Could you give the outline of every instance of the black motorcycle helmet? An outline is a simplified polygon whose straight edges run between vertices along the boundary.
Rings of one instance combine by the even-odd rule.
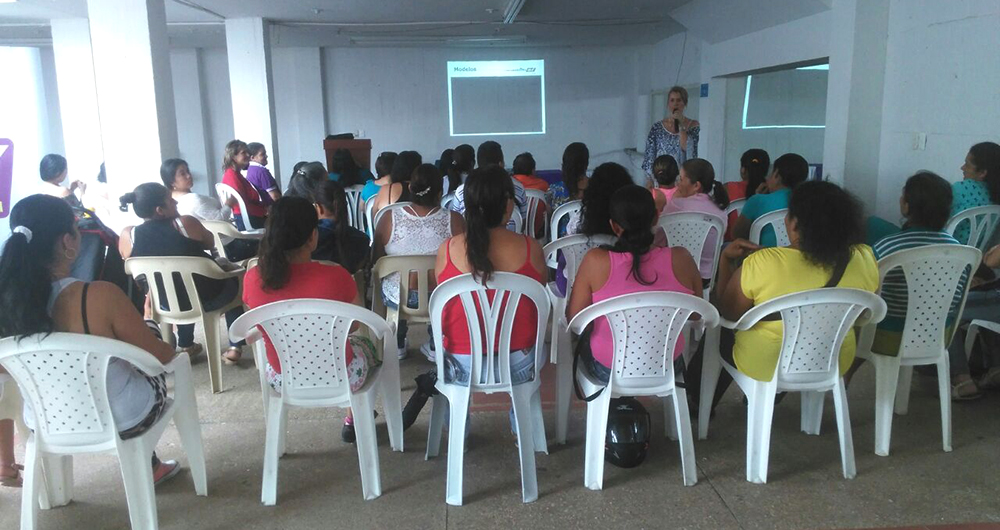
[[[605,459],[618,467],[629,468],[637,466],[643,462],[646,456],[650,438],[650,414],[639,401],[631,397],[611,398],[607,427]]]

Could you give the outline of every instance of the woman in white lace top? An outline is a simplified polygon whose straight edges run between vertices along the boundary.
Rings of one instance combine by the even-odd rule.
[[[443,189],[443,175],[433,164],[422,164],[416,168],[408,184],[411,204],[400,208],[395,208],[381,218],[374,234],[373,263],[384,255],[435,255],[441,244],[450,237],[465,232],[464,220],[460,214],[439,207]],[[382,295],[387,307],[399,307],[399,275],[390,275],[382,283]],[[400,359],[406,355],[406,322],[401,320],[398,332],[398,342]],[[408,291],[407,306],[416,307],[416,290]],[[427,355],[431,355],[429,346],[420,349]],[[410,286],[416,286],[416,277],[410,279]]]

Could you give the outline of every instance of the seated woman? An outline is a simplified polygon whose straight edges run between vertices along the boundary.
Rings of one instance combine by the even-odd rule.
[[[702,296],[702,281],[696,265],[687,250],[681,247],[669,248],[653,246],[653,234],[651,229],[657,223],[657,212],[652,197],[642,186],[628,185],[617,190],[611,197],[611,228],[619,240],[612,248],[594,248],[585,255],[576,277],[567,307],[567,319],[571,320],[578,313],[592,304],[620,295],[653,291],[669,291]],[[610,327],[606,319],[600,319],[593,324],[577,344],[582,364],[597,379],[607,382],[610,377],[614,350]],[[674,360],[683,352],[683,337],[678,342]]]
[[[144,183],[135,188],[134,192],[126,194],[120,198],[122,212],[128,210],[128,204],[132,204],[135,214],[144,220],[143,224],[133,227],[126,227],[120,235],[119,248],[122,258],[137,257],[171,257],[188,256],[212,259],[206,251],[214,246],[213,237],[198,220],[192,217],[179,215],[176,202],[164,186],[154,183]],[[239,278],[216,280],[195,275],[194,280],[204,311],[212,311],[230,304],[239,293]],[[177,346],[193,355],[201,351],[201,346],[194,344],[194,324],[176,325]],[[230,365],[240,360],[242,343],[231,343],[229,348],[223,354],[223,359]],[[175,280],[178,296],[178,301],[182,308],[190,307],[189,295],[179,280]],[[226,312],[227,329],[243,312],[240,306]],[[159,285],[161,300],[166,300],[166,294]],[[153,288],[153,282],[146,278],[149,289]]]
[[[451,278],[469,273],[486,284],[494,272],[513,272],[540,282],[546,269],[541,247],[533,238],[507,230],[506,226],[515,206],[513,183],[502,167],[492,166],[472,171],[465,184],[466,219],[466,233],[450,237],[438,250],[435,272],[439,284]],[[453,298],[444,308],[442,319],[443,342],[445,359],[446,381],[469,385],[471,367],[471,352],[470,333],[464,310],[460,301]],[[516,310],[510,342],[510,371],[513,384],[519,384],[529,381],[534,370],[536,333],[545,331],[537,329],[537,310],[533,303],[522,299]]]
[[[251,226],[244,226],[242,215],[238,201],[233,196],[225,203],[232,208],[238,229],[242,231],[263,228],[267,213],[267,208],[263,202],[259,193],[254,187],[240,172],[248,169],[250,160],[250,154],[247,144],[237,139],[226,143],[223,164],[224,173],[222,183],[228,185],[240,195],[246,207]]]
[[[741,182],[726,182],[725,186],[731,202],[741,199],[750,199],[759,191],[764,191],[766,178],[770,167],[770,159],[766,150],[753,148],[746,151],[742,154],[740,161],[740,172]],[[733,241],[733,230],[739,216],[738,212],[732,211],[728,217],[725,241]]]
[[[391,169],[398,154],[390,151],[385,151],[378,156],[375,163],[376,178],[366,182],[362,190],[361,195],[362,201],[366,202],[372,197],[376,196],[379,190],[390,183],[390,175]]]
[[[351,226],[348,221],[348,207],[346,193],[343,187],[337,182],[325,180],[313,192],[313,200],[319,219],[319,238],[312,259],[329,261],[340,264],[353,275],[366,264],[371,250],[370,241],[367,235]]]
[[[595,169],[587,187],[583,193],[582,208],[579,215],[571,215],[567,227],[567,235],[579,233],[591,237],[598,235],[614,235],[610,223],[610,198],[620,188],[633,184],[631,177],[624,167],[615,163],[603,163]],[[567,282],[564,271],[566,262],[561,252],[557,258],[558,262],[555,279],[555,286],[559,296],[566,296]]]
[[[281,192],[276,181],[271,173],[267,168],[268,162],[268,154],[265,146],[258,142],[252,142],[248,144],[248,151],[250,155],[249,165],[246,171],[245,176],[247,180],[255,189],[265,207],[269,207],[276,200],[281,197]]]
[[[951,210],[952,216],[971,208],[996,204],[1000,204],[1000,145],[992,142],[982,142],[971,147],[961,168],[963,175],[963,180],[952,184],[953,200]],[[970,236],[970,226],[968,222],[963,222],[956,229],[954,233],[955,238],[962,244],[967,244]]]
[[[354,280],[346,270],[339,265],[314,262],[311,257],[317,246],[319,236],[317,226],[319,219],[309,200],[286,195],[274,203],[268,219],[264,238],[261,242],[260,259],[257,266],[248,270],[244,281],[243,302],[251,309],[277,301],[307,298],[330,300],[350,303],[364,307]],[[381,363],[373,344],[369,340],[349,334],[346,352],[346,359],[351,390],[355,391],[363,385],[369,373]],[[281,366],[275,349],[265,333],[267,356],[266,375],[268,383],[276,392],[281,392]],[[346,443],[355,442],[353,416],[349,413],[344,422],[342,437]],[[355,321],[352,331],[359,325]]]
[[[369,170],[361,168],[358,166],[349,150],[341,148],[336,150],[332,158],[331,167],[328,176],[329,180],[340,183],[345,188],[357,185],[361,185],[368,181],[373,180],[373,176]]]
[[[0,337],[22,337],[38,333],[62,332],[86,334],[120,340],[147,351],[160,363],[168,364],[176,353],[170,345],[159,339],[156,324],[143,319],[124,292],[114,284],[98,281],[87,283],[68,276],[80,247],[80,237],[72,210],[63,200],[45,195],[32,195],[21,200],[11,210],[10,221],[13,231],[0,257]],[[134,438],[146,432],[162,415],[168,403],[165,376],[149,377],[124,360],[112,359],[108,363],[106,384],[111,414],[122,440]],[[154,455],[152,461],[154,482],[158,484],[176,475],[181,467],[174,461],[161,461]],[[25,400],[25,421],[32,428],[34,418],[29,402]],[[5,469],[2,476],[17,475]]]
[[[464,183],[468,176],[475,167],[476,161],[476,156],[475,149],[470,144],[461,144],[451,151],[451,162],[443,172],[446,173],[448,182],[448,190],[446,194],[450,194],[455,193],[460,186]]]
[[[444,186],[442,174],[431,164],[422,164],[414,172],[409,184],[412,205],[391,210],[391,214],[383,216],[375,231],[372,259],[374,264],[382,255],[434,255],[443,242],[451,237],[464,232],[464,221],[458,213],[439,207]],[[383,279],[381,289],[383,300],[387,307],[398,308],[400,275],[394,274]],[[406,319],[400,319],[398,331],[398,353],[400,360],[407,355],[406,335],[408,330]],[[409,277],[408,307],[416,307],[417,302],[416,275]],[[432,361],[435,356],[432,343],[428,342],[420,348],[422,353]]]
[[[563,153],[561,170],[562,180],[550,185],[549,189],[551,196],[551,206],[554,210],[566,202],[582,199],[583,192],[588,186],[587,170],[589,165],[589,150],[583,142],[575,142],[568,145]]]
[[[74,193],[78,188],[81,194],[85,192],[86,186],[83,182],[76,180],[70,182],[68,187],[61,186],[67,177],[67,160],[63,156],[56,154],[47,154],[42,159],[39,166],[40,177],[43,182],[40,193],[63,199],[73,207],[82,207],[81,201]]]
[[[390,175],[390,183],[380,189],[376,197],[372,212],[373,217],[381,208],[397,202],[411,201],[408,183],[414,171],[422,162],[422,156],[415,151],[402,151],[395,159]]]
[[[296,165],[285,192],[284,196],[292,196],[306,199],[311,201],[316,191],[321,187],[324,182],[328,181],[327,172],[325,166],[319,162],[301,162]]]
[[[825,287],[843,287],[875,292],[879,285],[877,263],[870,247],[862,243],[864,237],[860,203],[848,192],[829,182],[814,181],[800,184],[791,193],[788,215],[784,221],[792,244],[788,247],[775,247],[762,249],[745,240],[737,240],[725,248],[719,267],[716,291],[718,306],[723,317],[735,321],[753,307],[780,296]],[[761,321],[750,329],[733,334],[723,329],[720,351],[723,358],[749,377],[761,381],[770,381],[774,376],[782,340],[782,321]],[[841,374],[852,365],[856,346],[854,334],[850,332],[843,342],[839,359]],[[697,402],[700,386],[700,357],[685,376],[690,398]],[[723,370],[713,402],[713,408],[732,380]],[[734,262],[745,257],[741,267]]]
[[[723,184],[716,180],[713,166],[706,159],[692,158],[683,163],[675,193],[663,208],[663,214],[683,212],[695,212],[712,214],[724,219],[724,209],[729,206],[729,199]],[[715,246],[719,237],[724,236],[712,230],[708,235],[699,260],[699,268],[701,276],[707,282],[711,280],[712,270],[718,257],[715,253]],[[657,236],[663,234],[662,229],[657,228]]]
[[[749,236],[752,223],[765,214],[789,207],[789,198],[793,189],[807,180],[809,169],[807,161],[799,155],[792,153],[780,156],[774,163],[772,172],[765,180],[765,186],[761,189],[756,190],[755,195],[748,199],[739,217],[733,230],[733,237],[747,239]],[[761,232],[760,244],[764,247],[772,247],[777,245],[776,235],[770,225]]]
[[[653,185],[651,189],[659,211],[662,213],[663,206],[668,202],[675,192],[677,179],[680,173],[676,160],[670,155],[661,155],[655,159],[652,167]]]

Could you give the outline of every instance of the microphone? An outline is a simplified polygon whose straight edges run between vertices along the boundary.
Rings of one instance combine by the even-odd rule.
[[[679,125],[679,120],[675,118],[674,121],[675,129],[678,133],[680,132]]]

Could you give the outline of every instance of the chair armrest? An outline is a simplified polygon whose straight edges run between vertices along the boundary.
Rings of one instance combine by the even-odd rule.
[[[190,372],[191,369],[190,364],[190,358],[188,352],[180,352],[170,362],[163,365],[163,372],[174,374],[179,371],[185,371]]]

